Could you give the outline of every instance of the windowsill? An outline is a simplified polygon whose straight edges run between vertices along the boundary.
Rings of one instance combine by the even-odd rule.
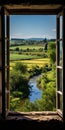
[[[11,112],[11,110],[8,114],[7,119],[3,121],[0,122],[0,123],[3,129],[4,126],[6,126],[5,130],[6,128],[9,129],[7,128],[11,129],[9,128],[13,129],[14,128],[19,130],[22,129],[26,129],[27,130],[28,129],[29,130],[29,128],[32,129],[32,128],[35,129],[39,129],[37,128],[41,129],[40,128],[44,130],[49,129],[49,130],[53,129],[51,130],[55,129],[53,130],[58,129],[64,129],[64,125],[65,126],[63,121],[62,120],[62,119],[58,114],[57,112],[49,112],[51,111],[47,112],[48,111],[42,112]]]
[[[48,111],[42,112],[15,112],[9,111],[8,114],[7,118],[3,123],[1,120],[2,129],[6,123],[6,127],[7,129],[10,128],[8,129],[12,128],[10,129],[14,128],[19,130],[22,129],[30,129],[28,128],[33,129],[31,128],[36,129],[34,128],[39,129],[37,128],[41,129],[39,128],[44,129],[46,129],[44,130],[49,129],[50,130],[50,129],[54,130],[52,129],[56,130],[54,129],[60,129],[60,128],[64,129],[64,122],[63,122],[61,117],[59,116],[57,112],[52,112]]]
[[[6,120],[24,120],[24,119],[29,121],[30,120],[42,121],[46,121],[55,120],[62,121],[61,115],[60,117],[59,115],[56,111],[52,112],[54,111],[49,111],[35,112],[37,111],[33,112],[14,112],[10,111],[9,113],[8,111],[8,115]]]

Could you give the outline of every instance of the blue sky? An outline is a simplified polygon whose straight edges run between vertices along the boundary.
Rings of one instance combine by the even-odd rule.
[[[11,15],[10,18],[10,38],[32,38],[32,37],[36,38],[34,37],[39,38],[46,38],[44,37],[49,38],[56,38],[56,16],[54,15]]]

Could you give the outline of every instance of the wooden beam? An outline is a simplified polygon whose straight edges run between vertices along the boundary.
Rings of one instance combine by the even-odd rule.
[[[60,10],[59,9],[55,10],[57,9],[10,9],[9,11],[11,15],[26,15],[24,14],[28,15],[31,14],[29,15],[34,15],[32,14],[37,15],[41,14],[46,15],[57,15]]]
[[[57,66],[59,66],[59,44],[60,30],[60,19],[57,15],[56,22],[56,40],[57,38],[56,46],[56,109],[59,109],[60,105],[59,98],[58,92],[57,94],[59,83],[59,68],[58,70]]]
[[[8,59],[10,59],[9,55],[10,57],[9,52],[10,54],[9,50],[9,46],[10,42],[9,44],[10,38],[10,16],[6,16],[6,25],[7,29],[6,27],[7,39],[8,37],[7,42],[7,92],[8,90],[7,97],[7,109],[10,110],[10,72],[9,68],[10,60]]]
[[[5,118],[5,20],[4,11],[4,7],[2,7],[1,10],[1,32],[2,46],[2,53],[3,51],[2,56],[2,117]]]
[[[63,118],[65,122],[65,84],[64,86],[65,78],[65,44],[64,46],[65,42],[65,10],[64,8],[63,15]]]

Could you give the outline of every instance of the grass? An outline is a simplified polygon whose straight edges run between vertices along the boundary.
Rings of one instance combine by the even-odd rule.
[[[47,58],[43,58],[41,59],[37,59],[25,60],[14,61],[10,61],[10,69],[12,69],[12,68],[15,64],[15,63],[20,61],[22,63],[26,64],[29,68],[33,65],[34,67],[34,65],[38,65],[40,67],[44,66],[45,64],[49,64],[49,59]]]
[[[33,57],[33,59],[38,57],[40,56],[34,55],[30,55],[22,54],[18,54],[12,53],[10,56],[10,60],[15,61],[13,60],[17,61],[15,60],[20,60],[24,59],[22,60],[27,59],[32,59]]]
[[[22,45],[18,46],[14,46],[10,47],[10,49],[14,49],[18,48],[24,50],[28,48],[31,49],[35,49],[44,48],[44,45]]]
[[[11,61],[16,60],[29,59],[35,59],[43,57],[41,58],[43,58],[45,54],[44,52],[25,52],[21,53],[15,52],[11,52],[10,55],[10,59]]]
[[[54,71],[51,70],[50,72],[47,72],[47,75],[48,79],[53,81],[54,79]]]

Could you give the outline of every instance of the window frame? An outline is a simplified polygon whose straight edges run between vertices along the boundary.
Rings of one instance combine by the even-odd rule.
[[[1,39],[2,49],[1,47],[2,51],[2,117],[5,119],[7,115],[7,113],[10,108],[10,92],[9,77],[9,67],[10,69],[9,64],[9,48],[10,34],[9,35],[10,30],[8,29],[10,29],[9,20],[9,15],[8,14],[6,15],[5,10],[5,9],[3,6],[1,9]],[[5,26],[6,28],[6,35],[5,32]],[[5,18],[5,14],[6,16],[6,19]],[[5,23],[5,19],[6,21]],[[6,23],[6,25],[4,24]]]
[[[56,37],[56,40],[57,42],[56,42],[56,108],[59,114],[63,117],[63,106],[62,106],[62,112],[60,108],[61,103],[60,103],[60,96],[62,96],[62,102],[63,102],[63,82],[62,82],[62,91],[60,90],[60,83],[59,82],[61,82],[59,81],[59,70],[61,70],[62,71],[62,79],[63,79],[63,53],[62,53],[62,66],[59,64],[59,58],[60,58],[60,43],[62,41],[61,45],[62,44],[62,52],[63,52],[63,39],[60,38],[60,18],[62,16],[62,13],[60,13],[58,14],[56,19],[57,21],[56,22],[57,22],[57,29],[56,30],[57,31],[57,37]],[[63,20],[63,17],[62,17],[62,20]],[[61,28],[63,29],[62,27]],[[63,30],[62,31],[63,32]],[[62,105],[63,105],[63,104]]]
[[[9,47],[10,33],[9,35],[10,31],[9,24],[10,24],[9,17],[10,14],[9,13],[3,6],[1,9],[1,20],[2,24],[1,31],[2,37],[1,35],[2,39],[2,44],[3,42],[2,46],[2,50],[4,53],[2,55],[2,115],[5,119],[6,117],[6,115],[8,114],[6,114],[10,108],[10,94],[9,79]],[[64,64],[65,66],[64,61],[64,57],[65,59],[64,52],[64,46],[65,38],[64,33],[65,35],[65,30],[63,29],[62,35],[63,33],[62,37],[63,47],[63,70],[62,68],[63,72],[63,92],[62,90],[63,96],[63,110],[61,113],[59,110],[59,114],[63,117],[61,118],[65,119],[65,110],[64,112],[65,107],[64,98],[65,98],[64,94],[65,95],[64,80],[65,80],[64,77],[65,77],[64,70]],[[5,84],[5,39],[7,42],[7,109],[6,111],[6,107],[5,96],[6,96],[5,91],[5,86],[4,88]],[[57,44],[59,44],[59,40],[60,42],[59,37],[59,14],[57,14]],[[59,84],[58,80],[57,80],[56,85],[57,85],[56,99],[57,97],[56,102],[56,106],[58,111],[59,103],[57,99],[58,99],[58,94],[62,95],[61,94],[61,92],[57,91],[58,90],[58,86]],[[61,68],[62,67],[58,66],[59,58],[58,60],[59,54],[59,47],[57,46],[56,50],[57,54],[56,58],[57,62],[57,67],[56,71],[59,67],[60,70]],[[65,21],[65,9],[64,9],[62,14],[63,18],[63,28],[65,27],[65,23],[64,25]],[[6,22],[7,36],[7,38],[5,38],[5,21],[4,23],[5,19],[4,16],[6,13],[6,20],[7,18]],[[58,78],[58,72],[57,70],[57,75],[56,79],[59,79]],[[44,14],[42,10],[42,14],[44,15],[45,13],[44,11]],[[38,13],[40,10],[39,8]],[[49,15],[51,15],[50,12]],[[32,13],[33,15],[33,10]],[[26,10],[25,11],[26,13]],[[29,14],[29,11],[28,12]]]

